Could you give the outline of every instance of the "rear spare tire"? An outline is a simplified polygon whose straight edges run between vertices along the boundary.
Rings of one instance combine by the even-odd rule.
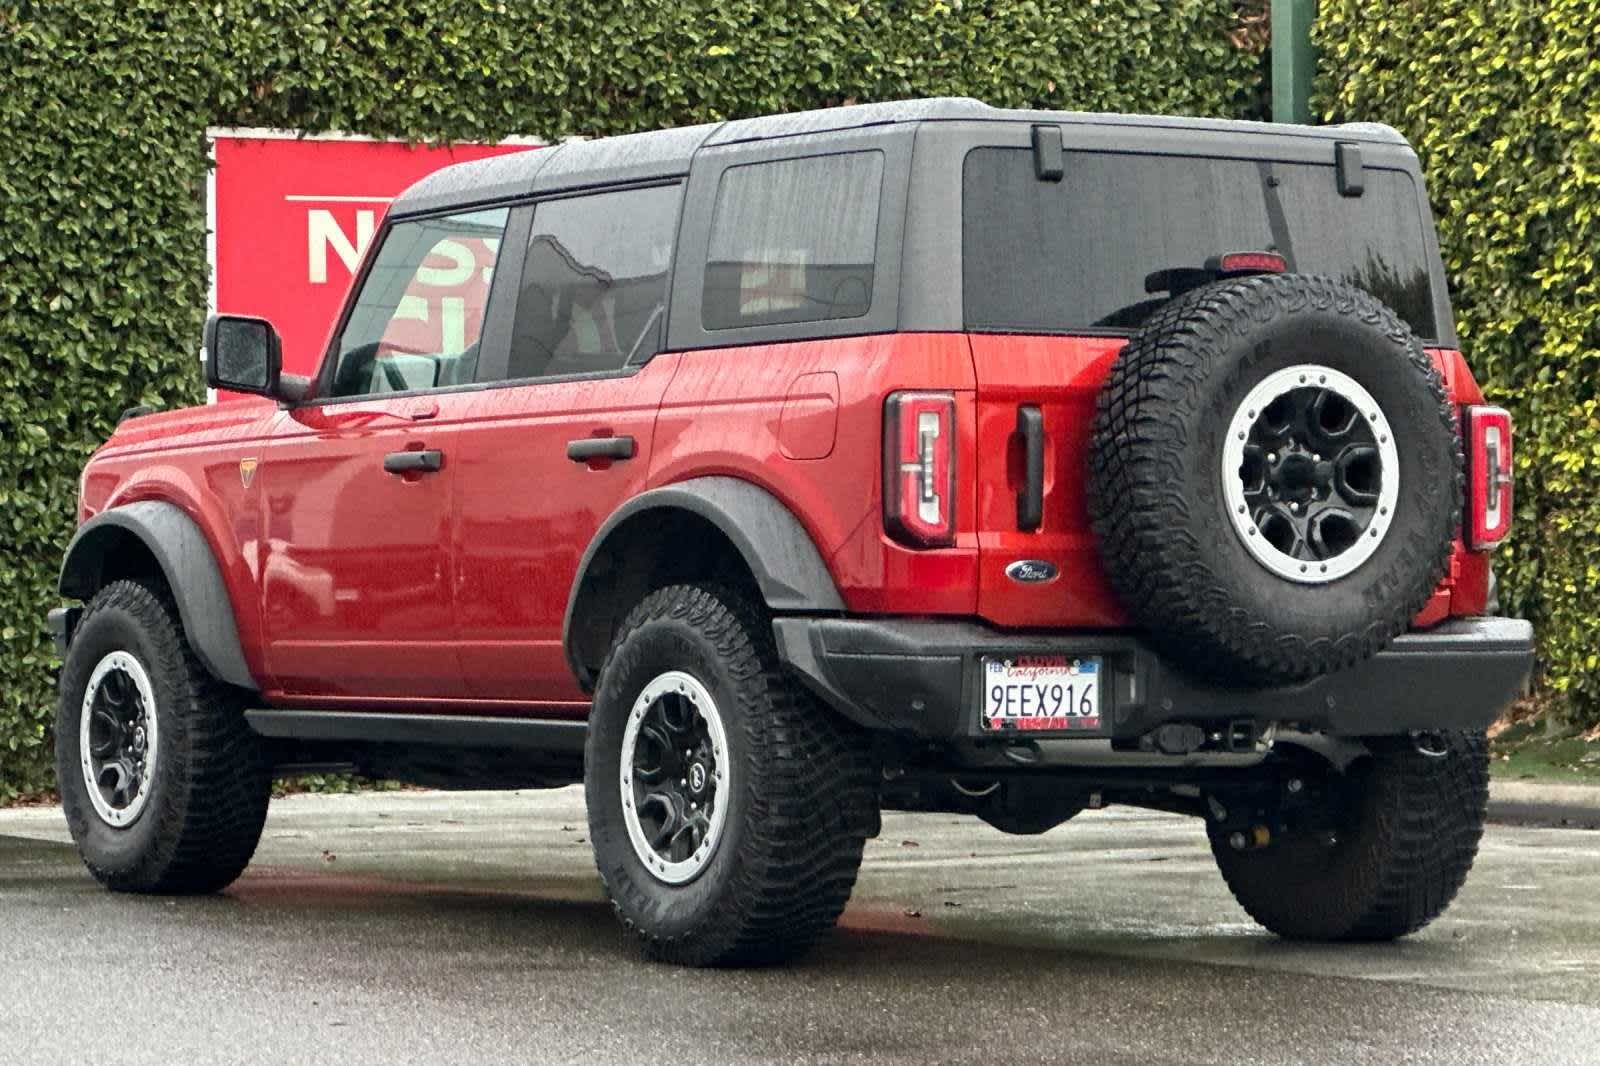
[[[1444,576],[1459,515],[1461,464],[1458,434],[1441,377],[1419,342],[1395,314],[1370,295],[1341,281],[1298,275],[1269,275],[1222,281],[1176,299],[1156,313],[1122,350],[1100,394],[1090,451],[1089,506],[1107,573],[1126,608],[1166,657],[1204,677],[1237,685],[1302,680],[1363,661],[1404,630]]]

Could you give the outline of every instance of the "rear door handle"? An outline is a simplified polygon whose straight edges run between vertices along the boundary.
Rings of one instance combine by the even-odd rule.
[[[590,462],[596,460],[625,460],[633,458],[636,452],[635,440],[632,436],[584,437],[567,443],[567,457],[574,462]]]
[[[1022,489],[1017,493],[1017,520],[1019,531],[1037,531],[1042,524],[1043,510],[1044,453],[1044,434],[1042,413],[1039,407],[1025,404],[1017,409],[1016,431],[1022,438],[1024,453],[1024,472]]]
[[[387,473],[396,474],[437,472],[442,468],[442,452],[438,450],[407,450],[387,454],[383,461],[383,468]]]

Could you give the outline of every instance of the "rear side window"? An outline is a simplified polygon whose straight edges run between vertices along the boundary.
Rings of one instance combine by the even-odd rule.
[[[882,152],[868,151],[740,165],[727,169],[721,177],[714,206],[703,294],[703,326],[708,330],[862,317],[871,307],[883,163]]]
[[[516,309],[508,373],[511,380],[615,371],[659,350],[664,327],[667,284],[682,193],[681,184],[611,191],[543,202],[536,205]]]
[[[1436,336],[1429,266],[1416,185],[1404,171],[1367,168],[1364,195],[1348,198],[1337,193],[1333,166],[1123,153],[1068,152],[1061,182],[1037,180],[1030,150],[984,147],[968,154],[964,167],[963,252],[965,319],[972,330],[1059,332],[1137,328],[1170,294],[1147,291],[1147,278],[1158,271],[1202,267],[1210,257],[1233,251],[1274,251],[1284,256],[1291,271],[1339,278],[1362,287],[1394,309],[1422,339]]]

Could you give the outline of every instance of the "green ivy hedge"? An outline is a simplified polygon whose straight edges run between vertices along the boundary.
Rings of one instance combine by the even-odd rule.
[[[1504,611],[1533,619],[1540,638],[1544,691],[1556,712],[1586,726],[1600,722],[1600,316],[1600,57],[1594,0],[1429,0],[1383,5],[1347,0],[1323,0],[1315,32],[1320,50],[1319,109],[1329,121],[1360,118],[1390,122],[1414,142],[1426,170],[1464,350],[1482,385],[1516,417],[1516,530],[1497,560]]]
[[[165,408],[201,398],[195,354],[205,303],[203,130],[217,124],[346,131],[427,140],[496,139],[508,134],[597,135],[856,101],[965,93],[996,104],[1248,116],[1261,110],[1260,57],[1248,43],[1249,0],[1107,0],[1065,6],[1033,0],[825,0],[52,0],[42,3],[0,2],[0,514],[6,551],[0,558],[0,801],[48,785],[55,658],[42,629],[63,547],[70,534],[78,470],[124,408],[139,402]]]

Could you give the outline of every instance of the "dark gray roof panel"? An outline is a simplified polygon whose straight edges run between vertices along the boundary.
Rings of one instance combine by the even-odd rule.
[[[391,206],[391,214],[421,213],[462,205],[517,197],[601,182],[638,180],[686,174],[693,154],[717,127],[717,123],[616,136],[587,141],[572,140],[558,145],[452,165],[422,179],[403,192]]]
[[[543,192],[604,182],[620,182],[687,174],[693,154],[717,127],[717,123],[623,135],[591,140],[566,142],[534,180],[534,191]]]
[[[432,211],[470,203],[498,200],[527,195],[532,191],[535,176],[560,151],[560,147],[543,147],[455,164],[434,172],[411,185],[392,202],[389,214],[406,214]]]
[[[706,146],[834,131],[873,125],[927,121],[978,120],[1005,117],[1007,113],[971,98],[932,98],[928,99],[861,104],[728,121],[706,142]]]
[[[1404,138],[1390,127],[1375,123],[1357,123],[1333,126],[1314,126],[1191,117],[996,108],[972,98],[955,97],[865,104],[725,122],[706,142],[707,146],[831,131],[877,124],[931,121],[993,121],[1150,127],[1254,135],[1299,136],[1405,144]]]
[[[1217,133],[1231,133],[1248,136],[1289,136],[1310,137],[1326,140],[1353,140],[1401,145],[1409,145],[1404,137],[1391,127],[1377,123],[1356,123],[1320,126],[1187,116],[1166,116],[1134,114],[993,109],[990,118],[1009,121],[1156,128]]]
[[[395,200],[391,213],[415,213],[614,181],[641,180],[685,174],[699,147],[812,134],[884,124],[936,121],[992,121],[1162,128],[1250,136],[1296,136],[1408,145],[1404,138],[1392,128],[1371,122],[1321,127],[1187,117],[1000,109],[970,98],[936,98],[854,105],[580,141],[450,166],[420,180]]]

